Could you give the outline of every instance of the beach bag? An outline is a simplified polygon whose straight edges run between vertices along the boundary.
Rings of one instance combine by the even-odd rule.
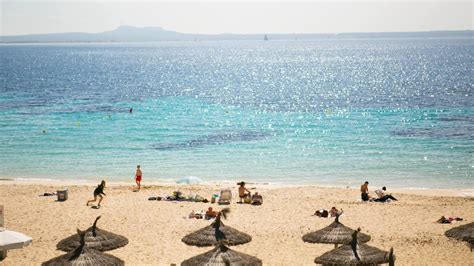
[[[250,204],[251,202],[251,197],[249,193],[243,200],[245,204]]]

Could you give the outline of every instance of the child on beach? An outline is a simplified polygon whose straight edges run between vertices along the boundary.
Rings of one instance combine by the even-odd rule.
[[[100,208],[101,205],[100,204],[103,199],[103,194],[104,196],[106,195],[103,191],[105,187],[106,183],[103,179],[101,182],[94,191],[93,196],[94,194],[94,199],[87,201],[86,207],[89,203],[94,202],[98,199],[96,198],[99,197],[99,200],[97,208]]]
[[[137,186],[137,191],[139,191],[141,187],[142,176],[142,172],[140,168],[140,165],[137,165],[136,173],[135,175],[135,179]]]

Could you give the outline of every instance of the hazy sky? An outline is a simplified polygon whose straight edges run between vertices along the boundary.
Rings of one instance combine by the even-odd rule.
[[[173,2],[88,0],[76,1],[46,1],[0,0],[1,15],[0,20],[1,24],[0,35],[8,35],[61,32],[98,32],[111,30],[121,25],[146,26],[160,26],[166,29],[190,33],[316,33],[410,31],[449,30],[458,30],[473,29],[473,6],[472,1],[459,2],[453,1],[387,1],[382,0],[371,2],[355,0],[351,1],[281,2],[261,2],[255,3],[246,1],[234,2],[224,0],[219,2]]]

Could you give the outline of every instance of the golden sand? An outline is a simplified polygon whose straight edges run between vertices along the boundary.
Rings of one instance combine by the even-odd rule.
[[[251,235],[254,239],[249,243],[231,248],[258,257],[267,265],[312,265],[316,257],[332,249],[333,245],[304,243],[301,238],[304,234],[328,226],[333,219],[318,218],[312,215],[319,208],[329,209],[334,206],[345,211],[340,221],[351,228],[360,227],[364,233],[371,235],[372,239],[368,244],[384,250],[394,249],[398,265],[474,265],[474,254],[465,243],[444,237],[444,232],[453,227],[474,221],[474,197],[462,197],[473,191],[439,190],[422,190],[398,191],[394,194],[400,201],[388,203],[363,203],[359,201],[359,192],[355,189],[310,187],[279,187],[260,185],[247,185],[264,196],[264,203],[261,207],[235,203],[236,186],[231,187],[234,194],[233,202],[230,206],[231,212],[225,224]],[[14,181],[0,181],[0,203],[5,207],[5,224],[8,229],[22,232],[33,238],[33,244],[25,248],[11,251],[1,265],[36,265],[64,253],[55,247],[58,241],[76,232],[76,228],[87,229],[98,215],[103,215],[98,224],[100,228],[125,236],[129,239],[129,244],[122,248],[107,252],[122,259],[129,265],[162,265],[179,264],[184,260],[211,249],[186,246],[180,239],[187,234],[208,225],[209,221],[185,218],[192,211],[206,210],[210,205],[218,209],[222,207],[215,204],[205,203],[158,201],[148,201],[148,196],[169,195],[178,188],[185,194],[197,193],[208,198],[229,185],[195,185],[191,186],[159,185],[146,186],[139,192],[132,192],[132,185],[116,184],[108,185],[105,190],[106,196],[99,210],[86,206],[86,201],[91,198],[95,185],[66,183],[44,185]],[[56,197],[38,197],[43,193],[57,190],[64,187],[69,187],[69,200],[57,203]],[[448,224],[434,223],[441,215],[460,216],[464,221]]]

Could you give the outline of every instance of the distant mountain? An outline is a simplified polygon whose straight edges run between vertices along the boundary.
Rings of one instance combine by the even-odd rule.
[[[468,37],[472,38],[474,31],[470,30],[462,31],[441,31],[419,32],[398,32],[376,33],[349,33],[329,34],[228,34],[191,34],[165,30],[160,27],[143,27],[121,26],[114,30],[97,33],[83,33],[79,32],[61,33],[22,35],[0,36],[0,43],[48,43],[71,42],[147,42],[170,41],[186,41],[219,40],[262,40],[268,35],[268,39],[274,40],[315,39],[342,39],[365,38],[427,38],[450,37]]]

